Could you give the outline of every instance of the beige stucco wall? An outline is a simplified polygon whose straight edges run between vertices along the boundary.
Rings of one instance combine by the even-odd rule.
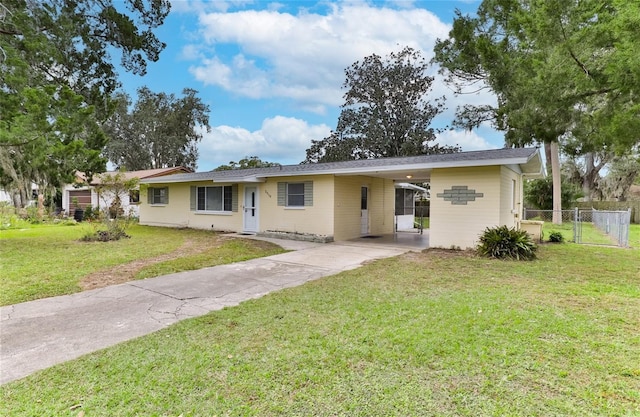
[[[153,184],[153,188],[167,186],[169,190],[169,202],[165,205],[147,205],[147,191],[145,186],[140,193],[140,224],[156,226],[177,227],[186,227],[200,229],[224,231],[242,231],[242,208],[243,190],[242,186],[238,187],[239,207],[238,211],[227,214],[198,213],[190,210],[190,186],[212,186],[211,181],[201,182],[170,184]],[[216,183],[215,185],[232,185],[230,184]]]
[[[369,234],[385,234],[393,232],[393,227],[395,192],[393,181],[363,176],[335,176],[335,213],[334,224],[335,234],[334,239],[338,241],[353,239],[361,236],[361,187],[365,186],[369,188],[369,202],[368,206],[369,216]]]
[[[333,236],[333,208],[334,204],[333,181],[333,175],[320,175],[318,176],[304,176],[273,178],[269,178],[265,183],[259,184],[259,228],[261,232],[271,231],[276,232],[301,233],[322,236]],[[278,199],[278,193],[277,186],[278,182],[303,182],[306,181],[313,181],[313,206],[290,208],[277,205]]]
[[[360,200],[361,187],[368,184],[368,177],[354,176],[339,176],[335,178],[335,188],[334,207],[335,213],[333,226],[335,231],[334,239],[338,241],[343,240],[347,240],[359,237],[361,229],[361,198]]]
[[[145,186],[141,192],[140,223],[146,225],[199,228],[208,230],[243,231],[243,211],[245,186],[255,186],[257,190],[258,216],[258,232],[278,232],[297,233],[331,237],[335,240],[347,240],[361,236],[360,190],[363,185],[369,187],[369,234],[384,234],[393,232],[395,194],[393,181],[363,176],[345,176],[321,175],[274,178],[269,178],[265,183],[245,184],[238,184],[238,212],[219,214],[191,212],[190,207],[190,187],[211,185],[210,181],[175,184],[152,184],[156,187],[169,186],[169,203],[165,205],[147,205],[147,192]],[[278,182],[304,182],[313,181],[313,205],[297,208],[278,206]]]
[[[479,236],[486,227],[492,227],[500,224],[501,202],[501,167],[497,166],[487,167],[434,169],[431,175],[430,231],[429,240],[430,247],[440,247],[444,248],[457,247],[464,249],[473,248],[477,245]],[[466,186],[477,193],[482,193],[483,197],[478,198],[474,201],[468,201],[466,205],[455,205],[437,195],[454,186]]]
[[[395,200],[395,189],[393,180],[378,178],[371,178],[370,186],[369,209],[369,220],[370,234],[376,235],[394,233]]]

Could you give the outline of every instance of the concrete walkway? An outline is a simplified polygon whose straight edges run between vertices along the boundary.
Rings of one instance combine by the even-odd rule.
[[[156,331],[184,319],[195,317],[285,288],[297,286],[309,281],[359,267],[367,261],[399,255],[412,249],[408,246],[386,245],[364,242],[321,244],[270,239],[263,239],[275,242],[291,252],[253,260],[141,280],[75,294],[32,301],[0,308],[0,385],[29,375],[37,371],[100,349]]]

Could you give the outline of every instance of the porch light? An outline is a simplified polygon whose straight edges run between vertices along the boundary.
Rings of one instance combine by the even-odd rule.
[[[406,175],[407,180],[408,179],[410,179],[414,176],[412,175]]]

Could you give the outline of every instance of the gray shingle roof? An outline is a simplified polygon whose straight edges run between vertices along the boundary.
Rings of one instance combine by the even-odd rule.
[[[227,182],[246,181],[261,178],[297,175],[311,175],[354,172],[353,173],[363,174],[368,171],[399,169],[409,166],[420,166],[425,169],[452,166],[463,166],[513,164],[525,164],[538,153],[538,148],[505,148],[499,149],[463,152],[448,154],[426,155],[407,157],[384,158],[311,164],[287,165],[271,167],[220,171],[213,171],[179,174],[147,179],[140,181],[144,183],[191,182],[204,181]]]

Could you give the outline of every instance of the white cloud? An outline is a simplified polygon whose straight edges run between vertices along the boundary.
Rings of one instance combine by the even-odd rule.
[[[426,58],[430,60],[435,39],[446,37],[450,27],[426,9],[405,9],[379,8],[361,2],[357,3],[328,4],[328,13],[322,14],[300,11],[297,15],[273,10],[248,10],[226,13],[200,13],[201,34],[203,43],[201,53],[208,57],[192,66],[190,70],[196,79],[207,85],[214,85],[239,95],[254,98],[289,98],[306,107],[315,109],[341,104],[342,93],[340,89],[344,76],[344,69],[357,60],[374,53],[385,55],[407,45],[423,51]],[[238,48],[229,56],[222,56],[223,45],[234,45]],[[227,77],[220,77],[220,68],[223,64]],[[205,49],[215,47],[215,55]],[[192,50],[187,55],[196,56]]]
[[[448,130],[437,134],[437,140],[440,145],[450,145],[454,146],[457,145],[461,147],[463,151],[470,151],[492,149],[498,148],[498,146],[492,143],[474,131],[470,132],[461,130]]]
[[[277,116],[263,120],[260,130],[253,132],[241,127],[221,126],[212,127],[211,132],[203,132],[203,139],[199,146],[199,170],[201,171],[213,169],[220,165],[233,161],[238,161],[248,156],[257,156],[263,160],[285,164],[296,164],[305,159],[305,150],[310,146],[312,138],[318,140],[330,135],[330,127],[324,124],[316,125],[309,125],[306,121],[289,117]]]
[[[245,98],[256,100],[276,99],[261,108],[271,112],[277,106],[324,115],[334,112],[343,102],[344,69],[356,61],[374,53],[384,56],[407,45],[421,51],[427,60],[433,58],[433,47],[437,38],[446,38],[451,27],[425,8],[425,2],[392,1],[376,6],[367,1],[309,2],[309,8],[299,6],[293,15],[291,3],[273,2],[259,10],[243,9],[248,3],[241,1],[212,2],[193,0],[179,7],[182,12],[196,13],[199,17],[198,24],[189,28],[189,39],[182,51],[182,58],[192,62],[189,72],[199,82],[217,88],[234,96],[238,100]],[[200,148],[199,170],[205,170],[253,155],[265,160],[287,164],[301,162],[312,139],[322,139],[328,135],[336,120],[329,121],[325,124],[312,125],[302,119],[280,116],[244,110],[251,119],[264,119],[258,130],[222,125],[213,127],[211,133],[205,133]],[[446,110],[434,120],[434,128],[452,124],[456,108],[463,104],[495,104],[495,97],[487,91],[472,95],[455,96],[435,67],[431,69],[436,78],[430,98],[446,96]],[[501,147],[502,136],[484,127],[474,132],[446,131],[437,135],[441,144],[460,145],[464,151]]]

